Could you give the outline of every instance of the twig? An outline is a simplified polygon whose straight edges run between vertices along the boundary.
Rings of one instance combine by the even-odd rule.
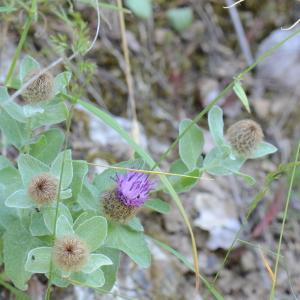
[[[292,29],[297,25],[300,23],[300,19],[298,19],[294,24],[287,28],[285,28],[281,27],[281,30],[287,31]]]
[[[122,41],[123,52],[125,60],[125,72],[126,80],[128,88],[128,97],[132,118],[133,120],[132,135],[135,142],[139,143],[139,128],[137,118],[135,100],[134,94],[133,81],[131,71],[131,67],[130,63],[128,45],[126,35],[126,30],[123,9],[122,2],[121,0],[117,0],[119,11],[119,17],[121,33]]]
[[[254,60],[252,55],[248,41],[245,35],[245,34],[239,15],[235,6],[238,2],[237,1],[234,5],[232,0],[225,0],[226,4],[229,5],[225,8],[230,8],[229,11],[230,17],[231,19],[237,35],[238,40],[240,47],[248,65],[252,64]]]
[[[235,3],[228,4],[230,5],[226,4],[229,6],[224,6],[223,8],[227,9],[232,8],[241,3],[246,0],[238,0],[240,1],[236,1]]]

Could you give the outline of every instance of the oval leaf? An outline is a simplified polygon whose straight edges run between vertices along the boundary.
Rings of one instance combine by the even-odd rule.
[[[181,137],[179,143],[179,151],[180,157],[190,171],[196,168],[198,160],[202,152],[204,143],[203,133],[199,126],[193,124],[193,120],[185,119],[180,124],[179,131],[179,135],[180,135],[187,130],[187,132]]]
[[[96,216],[87,220],[81,224],[76,228],[75,232],[81,239],[85,241],[91,252],[92,252],[100,247],[103,243],[106,238],[107,234],[107,222],[105,218],[100,216]]]

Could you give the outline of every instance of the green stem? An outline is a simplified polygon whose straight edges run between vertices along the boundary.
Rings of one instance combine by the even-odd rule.
[[[292,174],[289,186],[284,213],[281,229],[280,235],[277,252],[275,265],[274,274],[274,279],[273,281],[269,299],[273,300],[275,296],[275,289],[276,285],[277,277],[279,262],[281,247],[284,230],[285,224],[287,217],[290,199],[292,193],[292,189],[295,177],[296,169],[296,163],[298,160],[299,155],[300,151],[300,139],[298,143],[297,152],[295,158],[295,163],[292,172]]]
[[[34,19],[36,15],[37,9],[37,4],[36,0],[32,0],[32,4],[31,9],[29,12],[28,18],[26,20],[18,45],[11,64],[6,77],[5,80],[5,85],[9,85],[11,84],[11,80],[16,66],[17,60],[18,60],[28,34],[28,32]]]
[[[64,170],[65,162],[66,151],[68,144],[69,137],[70,131],[71,120],[72,118],[74,105],[72,105],[69,112],[68,118],[66,121],[66,136],[64,148],[64,152],[62,164],[60,174],[59,186],[58,191],[57,199],[54,222],[52,238],[52,243],[54,243],[56,236],[56,230],[58,214],[60,201],[61,201],[60,196],[61,192],[62,180]],[[50,263],[48,284],[45,296],[45,300],[50,300],[53,271],[53,263],[51,259]]]

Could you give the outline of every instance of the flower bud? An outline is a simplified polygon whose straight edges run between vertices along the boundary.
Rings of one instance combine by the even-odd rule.
[[[59,184],[57,179],[51,175],[47,173],[45,173],[34,176],[31,180],[28,187],[28,192],[33,201],[39,206],[43,206],[48,204],[52,202],[56,199],[58,191],[58,186]]]
[[[49,100],[53,97],[54,93],[54,80],[52,74],[48,72],[46,72],[42,74],[36,79],[31,83],[29,85],[23,92],[22,95],[24,99],[27,103],[36,103]],[[33,71],[28,73],[25,77],[25,83],[35,76],[41,71],[39,70],[35,70]]]
[[[74,235],[68,235],[56,240],[54,244],[53,251],[53,255],[54,263],[60,268],[64,271],[69,272],[73,272],[80,271],[87,262],[89,257],[89,251],[87,246],[84,241],[81,240],[78,236]]]
[[[252,120],[247,119],[243,120],[237,122],[230,126],[227,132],[227,136],[228,140],[232,147],[237,153],[241,155],[246,156],[250,155],[257,147],[261,142],[263,138],[263,132],[259,124]]]

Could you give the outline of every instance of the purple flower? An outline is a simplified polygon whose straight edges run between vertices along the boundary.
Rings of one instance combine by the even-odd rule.
[[[147,200],[150,192],[154,187],[154,183],[149,179],[149,175],[143,173],[135,172],[129,172],[125,174],[117,174],[115,180],[117,184],[116,190],[116,194],[118,198],[124,205],[129,206],[139,207],[144,204]]]

